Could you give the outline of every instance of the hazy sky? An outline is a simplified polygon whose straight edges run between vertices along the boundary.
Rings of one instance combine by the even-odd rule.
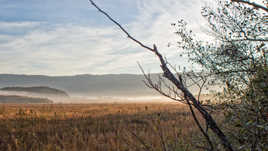
[[[0,73],[27,74],[65,75],[84,74],[98,74],[121,73],[141,73],[138,67],[137,62],[141,63],[147,72],[160,72],[159,62],[156,57],[149,52],[141,48],[127,38],[120,30],[89,4],[88,0],[0,0]],[[192,28],[197,31],[204,27],[205,23],[200,14],[201,6],[205,6],[206,2],[201,0],[94,0],[98,5],[108,12],[126,28],[132,35],[150,46],[155,43],[159,49],[170,61],[176,65],[187,65],[187,60],[178,55],[179,50],[175,46],[167,47],[168,43],[175,43],[177,38],[171,25],[171,23],[183,18],[188,21]]]

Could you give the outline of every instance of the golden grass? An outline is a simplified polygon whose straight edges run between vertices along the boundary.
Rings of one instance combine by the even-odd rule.
[[[117,151],[162,150],[165,148],[171,150],[191,150],[191,140],[192,136],[196,137],[198,131],[189,111],[185,106],[178,103],[156,103],[106,104],[101,104],[12,104],[4,104],[0,105],[0,150],[11,151],[38,151],[54,151],[58,150],[63,151]]]

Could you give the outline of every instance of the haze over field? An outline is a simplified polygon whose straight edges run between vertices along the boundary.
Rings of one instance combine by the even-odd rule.
[[[65,76],[55,76],[33,75],[20,75],[4,74],[0,74],[0,88],[7,87],[29,87],[36,86],[34,87],[44,86],[54,88],[65,91],[71,98],[52,97],[55,101],[66,100],[71,101],[80,100],[80,102],[87,99],[94,100],[98,100],[99,102],[108,101],[127,101],[136,101],[140,100],[151,101],[155,100],[158,101],[164,99],[156,91],[147,87],[144,83],[144,76],[142,75],[129,74],[99,75],[87,75]],[[41,96],[32,93],[20,92],[14,92],[0,91],[0,94],[6,95],[7,94],[33,96]],[[159,75],[154,73],[151,78],[156,79]],[[197,88],[195,87],[190,89],[196,94]],[[206,90],[204,92],[208,93],[210,91]]]

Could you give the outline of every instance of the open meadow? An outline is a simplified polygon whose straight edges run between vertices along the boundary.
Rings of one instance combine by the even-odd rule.
[[[177,102],[170,103],[161,103],[118,103],[66,104],[0,104],[0,150],[7,151],[130,151],[151,150],[155,151],[166,150],[183,151],[192,150],[192,137],[199,135],[199,131],[196,126],[187,107]]]

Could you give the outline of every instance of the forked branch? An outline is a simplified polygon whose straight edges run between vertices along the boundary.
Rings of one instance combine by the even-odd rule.
[[[163,76],[173,83],[176,88],[180,90],[183,94],[185,99],[189,105],[190,109],[192,105],[199,111],[211,130],[217,135],[225,149],[229,151],[233,151],[232,145],[230,143],[227,139],[225,135],[218,126],[215,121],[212,117],[200,103],[186,87],[185,87],[181,78],[176,78],[176,77],[171,71],[168,67],[167,64],[162,55],[158,50],[156,45],[154,43],[153,48],[152,48],[145,45],[143,43],[136,39],[127,32],[121,25],[121,24],[116,21],[108,14],[96,5],[93,1],[94,0],[89,0],[90,3],[110,20],[118,26],[128,37],[129,38],[138,44],[142,47],[154,53],[158,58],[161,64],[161,68],[163,72]],[[210,146],[210,150],[213,150],[213,145],[210,140],[207,134],[203,133],[208,142]],[[201,131],[203,132],[202,129],[201,127]]]

